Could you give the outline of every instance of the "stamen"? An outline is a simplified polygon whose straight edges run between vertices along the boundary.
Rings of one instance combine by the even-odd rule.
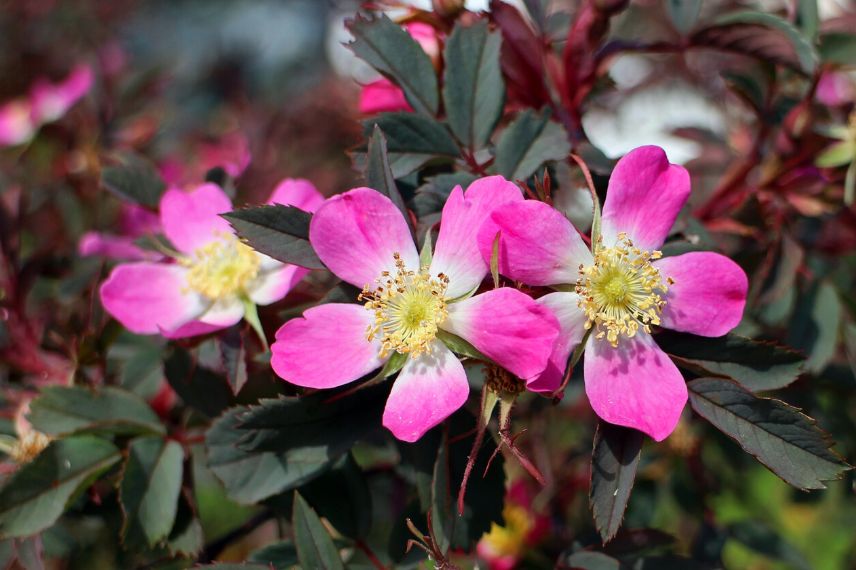
[[[594,249],[594,263],[587,267],[580,265],[576,291],[580,297],[579,306],[587,314],[586,329],[594,328],[595,338],[607,340],[613,347],[617,347],[619,337],[632,338],[640,328],[650,333],[650,325],[660,325],[660,314],[666,303],[663,297],[675,280],[668,278],[664,281],[660,273],[650,262],[662,257],[661,251],[647,251],[636,248],[625,233],[620,233],[616,245],[612,247],[604,247],[600,238]]]
[[[20,435],[11,452],[12,457],[17,463],[22,464],[30,462],[42,452],[50,443],[51,439],[43,433],[35,430],[30,430]]]
[[[198,249],[194,252],[193,256],[180,260],[181,264],[189,268],[187,279],[188,288],[197,292],[214,301],[225,299],[244,292],[249,284],[258,276],[260,265],[260,258],[255,251],[231,235],[223,235],[220,239]]]
[[[417,273],[407,269],[398,252],[393,255],[396,269],[394,274],[384,270],[373,290],[367,285],[360,294],[358,301],[366,301],[365,307],[375,313],[375,322],[368,327],[366,335],[370,341],[379,336],[381,340],[381,358],[385,357],[392,351],[416,356],[430,351],[430,345],[436,336],[438,326],[447,316],[445,294],[449,281],[448,277],[441,273],[435,278],[431,277],[427,267],[422,267]]]

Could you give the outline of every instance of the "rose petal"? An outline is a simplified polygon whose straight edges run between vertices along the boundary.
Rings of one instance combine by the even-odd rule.
[[[539,298],[536,302],[549,310],[557,319],[560,329],[559,334],[553,346],[546,369],[526,386],[530,391],[549,394],[554,392],[560,387],[564,377],[570,355],[579,344],[585,333],[586,316],[578,306],[578,297],[575,293],[565,292],[554,292]]]
[[[518,290],[504,287],[483,293],[448,306],[448,317],[440,326],[445,330],[461,337],[470,343],[478,350],[501,366],[527,382],[534,380],[546,367],[559,331],[559,325],[552,313]]]
[[[210,324],[195,320],[183,325],[172,331],[163,330],[159,333],[166,338],[171,339],[178,339],[185,338],[207,334],[217,331],[222,330],[224,326]]]
[[[661,259],[652,263],[660,272],[663,279],[670,278],[674,280],[665,296],[666,304],[661,315],[662,326],[679,331],[710,337],[722,336],[736,327],[742,318],[748,289],[748,279],[742,268],[730,259],[722,255],[710,252],[692,252],[681,255]]]
[[[180,266],[157,263],[140,262],[136,263],[118,265],[100,288],[101,299],[105,309],[124,326],[130,331],[140,334],[156,334],[164,330],[174,330],[187,323],[196,319],[208,308],[208,304],[197,294],[187,291],[186,269]]]
[[[272,270],[261,275],[249,292],[249,298],[257,305],[267,305],[275,302],[285,297],[290,290],[310,272],[307,269],[292,265],[281,265],[280,268]]]
[[[390,199],[373,189],[362,187],[332,197],[319,207],[310,224],[310,242],[321,260],[336,276],[358,287],[374,283],[384,271],[395,272],[393,253],[399,253],[408,269],[417,270],[419,266],[418,256],[413,239],[403,216]]]
[[[221,328],[225,328],[233,325],[239,322],[244,316],[245,311],[244,305],[237,296],[230,299],[217,301],[204,313],[198,319],[201,323],[217,326]]]
[[[474,289],[489,272],[489,266],[480,253],[477,238],[478,229],[496,207],[507,203],[524,201],[519,187],[500,176],[491,176],[474,181],[464,193],[459,186],[455,188],[447,200],[443,209],[439,233],[435,247],[431,268],[432,274],[444,273],[450,280],[446,295],[450,298],[456,298]]]
[[[380,79],[362,87],[358,108],[360,113],[365,114],[375,114],[385,112],[411,112],[414,111],[407,101],[403,91],[394,84],[389,79]]]
[[[78,242],[78,253],[82,256],[98,256],[112,259],[133,261],[140,260],[156,260],[162,258],[160,254],[142,249],[135,244],[133,238],[91,231],[85,233]]]
[[[332,303],[318,306],[305,311],[302,317],[293,319],[285,323],[276,333],[276,340],[271,347],[272,354],[271,365],[278,376],[296,385],[314,388],[334,388],[351,382],[380,367],[385,361],[378,357],[380,350],[380,340],[369,342],[366,337],[367,327],[374,322],[373,314],[357,304],[338,304]]]
[[[610,178],[602,216],[602,237],[607,246],[613,245],[621,232],[626,233],[636,246],[644,250],[655,250],[662,246],[690,193],[690,180],[688,172],[681,166],[670,164],[664,151],[657,146],[643,146],[632,151],[619,160]]]
[[[216,184],[206,183],[188,192],[173,188],[168,189],[162,197],[160,203],[161,225],[166,236],[177,249],[184,253],[191,254],[196,250],[223,235],[233,234],[230,224],[218,214],[232,211],[232,204],[227,195]]]
[[[416,442],[425,432],[442,422],[466,402],[469,392],[469,387],[464,369],[457,357],[439,341],[434,341],[431,346],[431,352],[408,358],[393,386],[388,398],[383,416],[383,425],[387,428],[401,441]]]
[[[323,203],[324,197],[309,180],[286,178],[279,183],[272,193],[268,201],[269,204],[280,204],[288,206],[294,206],[308,212],[315,212],[319,206]]]
[[[685,381],[675,365],[657,345],[649,334],[640,330],[630,339],[620,337],[618,347],[614,348],[605,340],[598,340],[591,336],[585,350],[584,365],[585,387],[592,408],[603,420],[613,424],[637,429],[647,434],[657,441],[663,440],[674,430],[687,400],[687,390]]]
[[[484,259],[489,262],[491,258],[495,236],[500,231],[499,262],[500,273],[518,281],[533,285],[546,285],[575,283],[578,277],[579,264],[588,265],[592,263],[591,253],[574,227],[561,213],[543,202],[528,200],[504,205],[494,210],[488,219],[481,227],[478,233],[479,248]]]

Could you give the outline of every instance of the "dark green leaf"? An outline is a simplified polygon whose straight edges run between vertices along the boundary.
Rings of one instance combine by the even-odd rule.
[[[388,197],[396,205],[410,226],[410,219],[403,199],[397,187],[389,161],[386,138],[379,126],[375,124],[368,144],[367,161],[365,176],[367,186],[374,189]]]
[[[619,561],[601,552],[581,551],[570,554],[556,566],[557,570],[621,570],[622,567]]]
[[[712,375],[729,377],[737,381],[746,388],[754,392],[778,389],[788,385],[800,375],[805,358],[802,355],[786,347],[770,342],[758,341],[732,334],[715,338],[698,337],[694,335],[669,331],[663,331],[656,335],[657,342],[665,352],[676,359],[681,366],[703,375]]]
[[[355,39],[348,46],[353,52],[395,83],[402,89],[409,103],[417,112],[429,115],[436,115],[439,104],[437,77],[430,58],[410,34],[383,14],[368,18],[360,16],[346,24]]]
[[[54,436],[86,431],[125,434],[148,433],[164,433],[165,429],[156,414],[148,404],[138,396],[123,389],[112,387],[103,387],[97,391],[84,387],[48,386],[43,389],[40,396],[32,401],[29,420],[38,431]]]
[[[594,517],[595,524],[604,542],[611,540],[619,530],[635,479],[644,437],[641,432],[631,429],[600,422],[595,435],[592,459],[590,497],[590,504]]]
[[[176,347],[164,363],[164,373],[169,383],[183,401],[200,412],[210,417],[216,417],[233,402],[233,395],[227,381],[222,377],[194,362],[189,353]]]
[[[218,337],[218,343],[222,364],[225,371],[228,384],[232,391],[233,395],[237,395],[245,384],[247,380],[246,352],[244,346],[240,325],[236,325],[228,329]]]
[[[54,441],[33,461],[20,467],[5,483],[0,492],[0,537],[18,537],[32,535],[53,525],[75,494],[93,481],[99,475],[121,459],[121,453],[111,442],[92,436],[77,436],[66,439]]]
[[[345,570],[342,562],[338,551],[332,539],[321,522],[318,516],[299,494],[295,492],[292,526],[294,530],[295,543],[299,561],[302,567],[323,570]]]
[[[811,42],[815,41],[817,35],[819,23],[818,5],[816,0],[801,0],[798,2],[797,23],[799,28],[807,39]]]
[[[155,166],[145,159],[137,155],[127,154],[120,157],[121,162],[119,165],[102,168],[101,177],[103,186],[112,192],[124,198],[147,207],[156,208],[166,187]]]
[[[823,281],[814,283],[806,294],[802,295],[789,328],[788,343],[808,354],[808,359],[805,363],[806,370],[818,374],[823,371],[835,355],[838,342],[838,335],[841,322],[842,308],[841,301],[835,288],[831,283]]]
[[[364,133],[367,138],[371,137],[376,124],[386,136],[389,165],[395,178],[403,177],[432,160],[439,159],[447,161],[458,156],[459,149],[446,128],[434,119],[412,113],[385,113],[364,122]]]
[[[317,256],[308,240],[311,214],[293,206],[276,204],[238,209],[222,215],[233,227],[240,237],[244,239],[252,248],[281,262],[293,264],[312,269],[323,269],[324,265]]]
[[[351,455],[347,454],[340,462],[331,469],[302,487],[301,492],[318,513],[329,521],[338,532],[344,536],[355,539],[364,538],[369,532],[372,521],[372,507],[370,491],[365,476],[356,463]]]
[[[187,489],[179,495],[177,512],[174,524],[167,541],[167,549],[174,555],[194,556],[200,552],[204,546],[204,534],[201,524],[194,511],[187,496]]]
[[[411,203],[414,211],[419,218],[441,212],[446,200],[456,186],[460,185],[464,190],[478,177],[468,172],[452,172],[438,175],[428,178],[425,184],[417,188],[416,194]]]
[[[810,570],[812,567],[798,550],[768,526],[760,521],[750,520],[745,520],[729,525],[729,532],[731,537],[753,550],[771,558],[785,562],[791,567],[801,570]]]
[[[682,34],[686,34],[695,26],[701,10],[702,0],[665,0],[667,10],[670,19],[675,28]]]
[[[281,541],[269,545],[252,553],[248,560],[251,562],[257,562],[271,565],[276,570],[288,570],[299,564],[296,546],[291,541]]]
[[[792,24],[781,18],[769,13],[749,11],[740,11],[723,15],[715,20],[712,24],[693,33],[691,40],[692,45],[711,47],[723,50],[736,52],[786,66],[806,74],[812,74],[818,63],[818,56],[812,44]]]
[[[820,46],[819,51],[823,62],[851,66],[856,65],[856,34],[837,32],[833,33],[822,34],[820,38]]]
[[[536,172],[540,166],[549,161],[566,159],[571,149],[565,130],[558,124],[549,119],[549,113],[537,113],[531,110],[526,110],[520,114],[500,135],[496,145],[496,159],[493,167],[495,172],[511,180],[524,180]]]
[[[790,484],[801,489],[819,489],[826,488],[824,481],[838,479],[849,467],[837,454],[830,450],[831,442],[829,435],[817,427],[816,422],[796,409],[778,400],[757,397],[734,382],[719,378],[699,378],[688,383],[692,408],[721,431],[736,440],[743,449],[755,457],[777,475]]]
[[[157,437],[141,437],[131,441],[119,489],[123,516],[122,536],[125,544],[147,547],[153,547],[169,534],[175,520],[182,479],[183,450],[178,442]]]
[[[505,87],[500,68],[499,59],[501,36],[498,32],[490,33],[487,21],[479,21],[473,25],[465,26],[458,22],[446,43],[444,52],[445,70],[443,92],[447,120],[452,131],[463,145],[474,151],[480,149],[489,138],[502,113],[505,91]]]
[[[459,355],[490,363],[493,361],[484,355],[470,343],[462,338],[447,331],[441,329],[437,331],[437,339],[444,343],[452,351]]]

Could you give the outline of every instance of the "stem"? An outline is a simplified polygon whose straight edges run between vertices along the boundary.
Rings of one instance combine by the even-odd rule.
[[[256,333],[262,345],[264,352],[269,351],[269,346],[265,336],[264,331],[260,322],[256,305],[250,299],[243,299],[244,309],[244,317]]]
[[[387,570],[383,564],[367,544],[362,540],[357,540],[355,544],[357,548],[363,552],[369,559],[377,570]]]

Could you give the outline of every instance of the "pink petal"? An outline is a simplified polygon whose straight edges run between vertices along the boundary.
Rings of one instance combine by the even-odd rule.
[[[419,268],[418,254],[409,229],[401,213],[389,198],[372,189],[362,187],[331,197],[322,204],[313,217],[310,226],[310,242],[321,260],[336,276],[358,287],[374,283],[384,270],[394,272],[394,253],[398,252],[408,269],[415,270]]]
[[[108,312],[130,331],[140,334],[156,334],[164,330],[174,330],[200,316],[208,307],[200,296],[187,290],[186,269],[180,266],[157,263],[140,262],[129,264],[123,264],[116,267],[100,289],[102,303]]]
[[[210,324],[195,320],[181,326],[174,330],[168,331],[165,330],[161,331],[161,335],[169,339],[178,339],[185,338],[207,334],[221,330],[226,327],[219,325]]]
[[[231,235],[233,231],[227,221],[218,214],[232,211],[232,204],[227,195],[216,184],[206,183],[186,192],[172,187],[163,194],[160,204],[161,222],[165,234],[172,244],[182,252],[190,254],[196,250],[223,235]]]
[[[361,306],[354,304],[324,304],[305,311],[302,317],[293,319],[285,323],[276,333],[276,340],[271,347],[272,352],[271,365],[278,376],[296,385],[313,388],[334,388],[351,382],[382,366],[384,359],[379,358],[380,344],[379,339],[369,342],[366,337],[367,327],[374,322],[373,314]]]
[[[575,293],[565,292],[554,292],[539,298],[536,302],[543,307],[547,308],[557,319],[560,329],[559,334],[553,346],[546,369],[526,386],[530,391],[548,394],[555,392],[562,384],[570,356],[585,334],[585,314],[578,307],[578,297]]]
[[[243,302],[237,297],[226,300],[219,300],[212,305],[209,309],[198,318],[201,323],[216,326],[220,328],[225,328],[233,325],[239,322],[244,316],[245,311]]]
[[[516,289],[504,287],[480,294],[448,306],[448,317],[440,326],[445,330],[465,339],[481,352],[501,366],[527,382],[535,380],[546,367],[559,331],[559,324],[550,311]]]
[[[450,279],[446,297],[455,298],[467,293],[479,285],[489,271],[489,266],[480,253],[477,240],[478,230],[494,209],[501,205],[514,202],[523,202],[522,193],[518,187],[500,176],[491,176],[474,181],[464,193],[459,186],[454,189],[444,205],[439,233],[436,244],[431,269],[433,274],[445,273]]]
[[[632,339],[620,338],[618,347],[614,348],[605,340],[598,340],[591,336],[585,349],[584,364],[585,387],[592,408],[606,422],[643,431],[657,441],[663,440],[674,430],[687,400],[687,388],[683,378],[675,365],[657,345],[649,334],[640,330]]]
[[[407,101],[402,90],[399,88],[388,79],[380,79],[363,86],[359,102],[359,112],[363,114],[375,114],[385,112],[412,112],[413,110]]]
[[[294,206],[308,212],[315,212],[324,200],[323,196],[310,181],[303,179],[298,179],[286,178],[279,183],[271,195],[268,201],[269,204],[278,204]]]
[[[145,250],[137,246],[132,238],[91,231],[85,233],[78,242],[78,251],[81,256],[101,256],[109,259],[126,260],[156,260],[163,257],[155,252]]]
[[[267,305],[275,302],[285,297],[288,292],[301,280],[310,272],[304,268],[292,265],[282,265],[278,268],[261,275],[257,283],[249,293],[249,298],[257,305]]]
[[[432,61],[436,61],[439,57],[440,53],[440,49],[437,30],[432,26],[428,24],[420,22],[411,22],[404,25],[404,27],[408,32],[420,45]]]
[[[569,220],[551,206],[539,201],[528,200],[504,205],[494,210],[478,232],[478,243],[482,256],[487,262],[491,259],[493,244],[496,234],[500,231],[499,272],[514,280],[533,285],[571,284],[577,281],[580,264],[588,265],[592,263],[591,253]]]
[[[748,279],[741,267],[725,256],[710,252],[691,252],[682,255],[664,258],[653,263],[664,279],[671,277],[674,281],[665,297],[666,303],[661,316],[662,326],[679,331],[710,337],[722,336],[736,327],[742,318],[748,290]]]
[[[643,146],[632,151],[619,160],[610,178],[602,218],[602,236],[606,245],[613,245],[619,233],[625,232],[636,246],[645,250],[655,250],[662,246],[690,193],[690,180],[688,172],[682,166],[670,164],[664,151],[657,146]]]
[[[89,91],[93,81],[93,74],[91,68],[85,65],[80,65],[75,68],[64,81],[57,84],[52,84],[45,80],[37,82],[32,88],[30,99],[32,104],[34,120],[40,123],[54,121],[60,118],[80,99]]]
[[[37,126],[33,121],[30,105],[25,100],[14,100],[0,106],[0,146],[14,146],[30,140],[35,133]]]
[[[393,386],[388,398],[383,416],[383,425],[391,431],[396,438],[404,441],[415,442],[426,432],[446,419],[466,402],[469,392],[469,387],[464,369],[457,357],[440,342],[434,341],[431,346],[431,352],[408,358]]]
[[[122,204],[119,215],[119,223],[120,232],[127,235],[136,237],[151,234],[155,234],[161,232],[160,219],[158,214],[146,208],[132,204]]]

